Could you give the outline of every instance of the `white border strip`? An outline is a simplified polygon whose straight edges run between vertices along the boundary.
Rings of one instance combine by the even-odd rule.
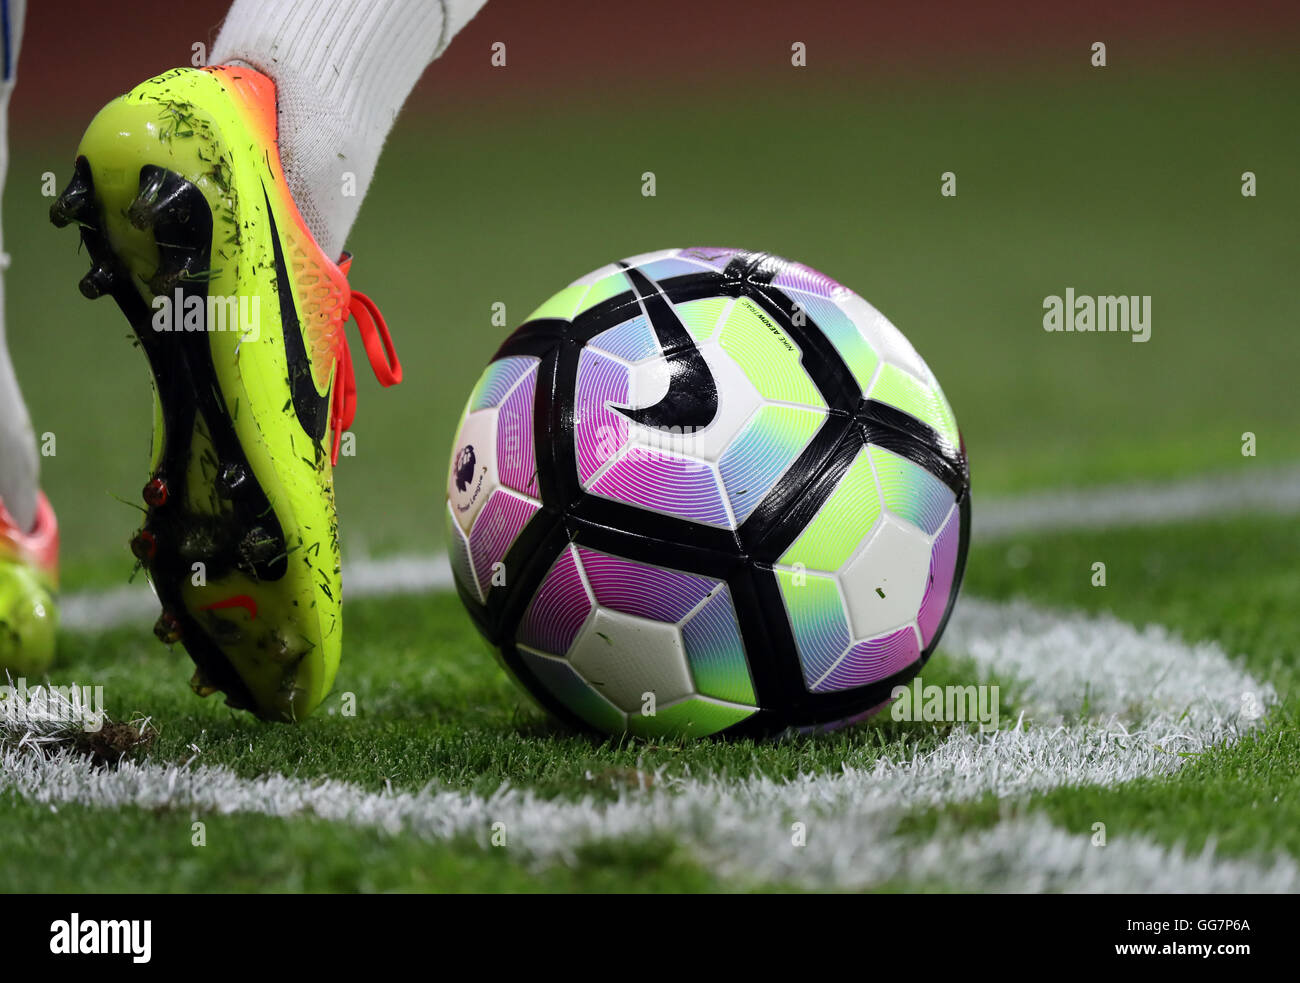
[[[1136,483],[1084,489],[1044,492],[983,502],[976,493],[973,503],[972,536],[979,541],[995,541],[1026,532],[1092,530],[1167,524],[1197,519],[1253,514],[1291,515],[1300,512],[1300,467],[1269,468],[1245,458],[1241,473],[1206,476],[1168,483]]]
[[[1156,525],[1205,518],[1253,513],[1281,515],[1300,513],[1300,467],[1270,470],[1251,464],[1246,474],[1197,478],[1175,483],[1116,485],[1070,491],[1048,492],[985,502],[976,497],[971,532],[976,542],[994,542],[1027,532],[1050,531],[1054,532]],[[383,596],[451,590],[454,585],[445,553],[347,561],[344,572],[344,591],[347,598]],[[158,604],[148,584],[68,593],[60,601],[62,626],[74,632],[92,633],[150,621],[158,616]]]
[[[446,553],[429,555],[398,555],[379,560],[366,559],[347,562],[345,572],[345,598],[392,596],[440,592],[454,589],[453,576]],[[159,605],[151,586],[146,584],[73,592],[63,596],[59,602],[61,624],[65,629],[81,633],[97,633],[128,625],[146,623],[158,617]]]

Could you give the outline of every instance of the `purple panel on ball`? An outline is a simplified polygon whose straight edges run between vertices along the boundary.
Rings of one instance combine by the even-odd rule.
[[[518,642],[531,648],[558,656],[564,656],[572,645],[593,606],[582,580],[573,547],[569,546],[557,559],[535,594],[520,624],[516,637]]]
[[[589,349],[584,349],[580,355],[574,402],[574,435],[579,479],[585,486],[596,472],[609,460],[616,456],[627,442],[629,422],[626,417],[609,408],[609,404],[626,405],[629,395],[628,371],[624,366]]]
[[[587,346],[609,353],[629,362],[636,362],[659,353],[659,346],[655,335],[643,313],[632,318],[591,338]]]
[[[535,369],[520,381],[502,405],[498,414],[496,451],[498,475],[501,484],[535,498],[539,497],[536,458],[534,450],[534,404],[537,375]]]
[[[820,297],[829,298],[839,297],[850,292],[848,289],[829,277],[811,268],[798,263],[790,262],[773,278],[772,285],[784,289],[790,288],[806,291]]]
[[[812,688],[817,692],[839,691],[865,685],[889,677],[912,663],[920,656],[920,650],[914,630],[910,626],[883,637],[855,643],[833,669]]]
[[[701,269],[697,264],[680,259],[666,258],[651,262],[639,268],[639,271],[652,280],[659,281],[678,276],[701,273]]]
[[[492,585],[493,565],[502,561],[519,533],[538,510],[538,505],[526,501],[513,494],[497,489],[475,519],[469,535],[470,554],[481,595],[486,597]]]
[[[579,547],[578,552],[592,590],[601,605],[610,609],[659,621],[674,623],[681,620],[718,586],[717,581],[644,564]]]
[[[633,447],[628,453],[609,468],[590,487],[591,491],[632,505],[712,525],[730,528],[730,522],[716,475],[711,468],[700,462],[644,447]]]
[[[954,509],[943,529],[934,542],[932,549],[929,579],[917,618],[923,646],[928,646],[932,641],[948,603],[953,583],[960,538],[961,515],[959,510]]]

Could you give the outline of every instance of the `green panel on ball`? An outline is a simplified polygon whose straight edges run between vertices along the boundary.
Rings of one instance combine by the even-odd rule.
[[[730,303],[730,299],[725,297],[715,297],[684,302],[674,305],[674,310],[688,332],[697,343],[702,343],[712,339],[716,332],[718,324],[723,312]]]
[[[750,674],[744,645],[728,588],[724,585],[682,626],[682,635],[696,689],[701,694],[732,703],[754,704],[757,700]]]
[[[823,507],[779,560],[779,565],[790,567],[801,563],[805,569],[834,573],[845,562],[866,536],[879,517],[881,509],[878,490],[865,446],[858,454]]]
[[[747,298],[741,298],[734,304],[721,329],[720,338],[722,347],[743,369],[752,384],[768,400],[793,403],[818,408],[824,407],[825,403],[816,387],[802,367],[800,351],[793,341],[771,318]]]
[[[527,320],[550,318],[570,319],[589,289],[589,285],[582,284],[568,286],[555,294],[530,314]]]
[[[845,607],[836,581],[830,577],[809,573],[778,570],[774,571],[783,597],[798,651],[806,685],[810,687],[817,683],[835,663],[849,645],[851,640]]]
[[[631,291],[631,286],[625,273],[620,271],[603,278],[590,285],[587,293],[575,310],[569,316],[574,317],[615,296]]]
[[[932,427],[954,445],[958,445],[959,437],[955,417],[942,392],[936,388],[931,388],[896,366],[884,363],[870,393],[870,398],[895,406]]]
[[[630,714],[628,718],[628,730],[638,737],[649,738],[701,737],[716,733],[742,721],[756,712],[757,708],[718,703],[697,697],[690,697],[666,708],[660,708],[654,716],[645,716],[639,713]]]

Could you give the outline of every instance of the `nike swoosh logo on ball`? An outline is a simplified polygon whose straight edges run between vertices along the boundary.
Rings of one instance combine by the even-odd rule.
[[[718,390],[713,374],[694,340],[678,318],[671,304],[651,280],[638,270],[624,265],[625,273],[637,294],[655,334],[669,371],[669,388],[663,398],[650,406],[639,408],[612,407],[636,423],[649,428],[679,432],[692,432],[710,424],[718,412]]]

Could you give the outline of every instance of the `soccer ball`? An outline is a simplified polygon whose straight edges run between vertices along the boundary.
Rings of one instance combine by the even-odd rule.
[[[969,530],[969,469],[953,412],[931,371],[900,332],[862,297],[810,268],[760,252],[696,248],[655,252],[601,267],[548,299],[502,345],[470,394],[452,449],[446,500],[447,540],[458,593],[505,667],[541,705],[574,725],[647,737],[812,731],[855,721],[881,707],[929,658],[949,616],[964,569]]]

